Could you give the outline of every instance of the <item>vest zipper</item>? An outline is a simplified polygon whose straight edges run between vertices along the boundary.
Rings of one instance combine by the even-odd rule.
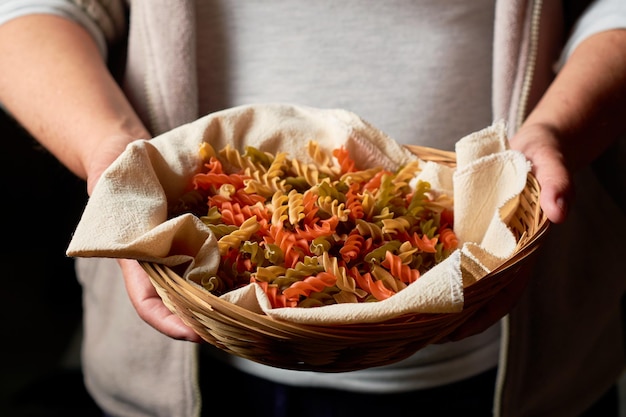
[[[521,126],[527,115],[528,100],[534,76],[538,51],[539,33],[540,21],[542,5],[542,0],[537,0],[533,2],[529,34],[529,49],[526,66],[525,66],[523,83],[520,93],[520,98],[515,120],[515,130],[517,131]]]
[[[193,417],[200,417],[203,404],[202,403],[202,397],[200,385],[200,370],[199,363],[200,359],[199,357],[201,353],[200,351],[201,347],[199,346],[193,346],[191,350],[192,350],[192,368],[195,373],[194,377],[192,381],[192,391],[194,408],[193,411]]]
[[[519,130],[527,115],[528,100],[534,76],[538,50],[540,20],[542,7],[542,0],[535,0],[532,5],[529,33],[529,44],[527,62],[524,71],[524,76],[517,109],[515,117],[515,131]],[[505,376],[507,370],[509,342],[510,336],[510,318],[507,314],[501,321],[502,327],[499,362],[493,408],[494,417],[502,417],[502,394]]]

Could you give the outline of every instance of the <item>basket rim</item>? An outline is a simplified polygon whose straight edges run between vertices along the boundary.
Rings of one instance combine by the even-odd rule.
[[[277,319],[271,316],[254,312],[225,300],[187,281],[167,266],[151,262],[140,261],[140,263],[149,275],[152,282],[160,286],[168,279],[198,297],[197,301],[208,310],[218,314],[239,326],[246,323],[253,323],[262,327],[255,327],[253,331],[263,333],[265,328],[269,327],[272,332],[264,332],[274,338],[289,340],[293,337],[304,338],[317,338],[321,337],[338,341],[370,341],[379,332],[387,337],[397,335],[398,340],[402,340],[405,336],[407,330],[411,328],[420,329],[426,324],[436,325],[447,320],[450,315],[456,315],[456,313],[409,313],[377,322],[347,323],[319,324],[291,322]],[[228,315],[224,315],[224,310],[228,310]],[[367,330],[366,335],[362,330]]]

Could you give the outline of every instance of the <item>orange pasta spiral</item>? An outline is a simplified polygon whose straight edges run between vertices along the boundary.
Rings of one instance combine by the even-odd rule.
[[[388,269],[395,278],[397,278],[406,283],[411,283],[417,280],[420,276],[419,270],[413,269],[403,263],[401,258],[395,255],[391,252],[387,251],[384,259],[381,265]]]
[[[345,262],[348,263],[353,260],[358,258],[365,241],[365,238],[357,231],[352,231],[348,236],[345,241],[343,245],[339,250],[339,252]]]
[[[321,272],[314,276],[309,276],[295,283],[283,291],[283,293],[287,300],[293,301],[298,300],[300,296],[306,297],[313,292],[321,292],[324,288],[334,286],[338,278],[327,272]]]

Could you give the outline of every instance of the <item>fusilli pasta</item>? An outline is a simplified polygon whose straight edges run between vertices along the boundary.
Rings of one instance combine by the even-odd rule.
[[[214,276],[202,278],[199,284],[218,295],[252,282],[261,285],[273,307],[314,307],[336,303],[380,301],[390,297],[415,281],[430,268],[444,259],[457,248],[458,240],[453,230],[452,201],[450,197],[432,192],[428,183],[418,181],[414,188],[408,185],[420,169],[417,160],[393,172],[378,167],[359,169],[345,148],[325,150],[312,140],[307,147],[313,163],[291,159],[284,153],[273,154],[248,147],[243,154],[229,145],[217,153],[207,142],[202,144],[199,153],[205,168],[194,176],[188,192],[170,206],[170,216],[191,212],[199,217],[216,236],[221,260],[220,268]]]

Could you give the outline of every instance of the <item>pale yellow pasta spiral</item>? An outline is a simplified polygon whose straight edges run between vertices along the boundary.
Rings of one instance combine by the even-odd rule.
[[[373,217],[375,213],[376,206],[375,202],[375,198],[371,192],[366,190],[363,193],[361,204],[363,208],[364,218],[369,219]]]
[[[319,208],[336,217],[342,222],[347,221],[350,210],[345,208],[345,204],[340,202],[336,199],[330,196],[320,196],[318,199],[318,204]]]
[[[397,233],[404,232],[412,225],[406,218],[402,217],[398,217],[396,218],[390,218],[382,219],[382,232],[387,235],[396,235]]]
[[[281,191],[277,191],[273,196],[271,202],[268,207],[272,212],[272,224],[278,225],[282,225],[284,221],[288,219],[288,213],[289,207],[288,205],[289,197]]]
[[[218,248],[221,256],[225,256],[230,248],[238,248],[242,242],[248,239],[261,227],[257,220],[256,216],[252,216],[244,221],[238,229],[224,236],[218,240]]]
[[[292,162],[291,167],[294,172],[295,176],[303,177],[310,186],[315,186],[319,181],[320,176],[320,172],[316,166],[307,164],[295,159],[290,162]]]
[[[234,148],[228,143],[218,154],[230,165],[238,169],[244,170],[247,169],[254,171],[266,172],[267,168],[260,164],[255,163],[248,158],[244,157],[238,150]]]
[[[316,141],[309,141],[307,149],[309,155],[317,165],[319,171],[323,173],[332,177],[336,177],[340,171],[340,167],[334,164],[333,161],[332,155],[328,152],[322,149]]]
[[[244,181],[245,186],[244,191],[249,194],[258,194],[268,198],[278,191],[287,191],[287,187],[285,185],[285,181],[278,177],[270,177],[265,173],[257,171],[246,170],[245,173],[249,178]]]
[[[210,158],[215,157],[217,157],[217,154],[214,149],[210,144],[206,142],[201,142],[199,152],[201,160],[206,162],[210,160]]]
[[[403,264],[409,264],[413,260],[413,256],[419,249],[415,247],[408,241],[404,241],[401,245],[398,250],[397,256],[401,259]]]
[[[410,162],[406,165],[401,168],[395,175],[394,182],[398,184],[408,184],[417,174],[420,170],[419,163],[418,159]]]
[[[305,215],[304,212],[303,199],[303,195],[295,190],[291,190],[288,195],[288,205],[289,209],[288,211],[289,221],[292,225],[296,225],[300,220],[304,219]]]
[[[322,256],[321,262],[326,272],[330,273],[336,277],[336,286],[342,291],[353,294],[361,298],[365,297],[367,293],[363,290],[357,287],[354,279],[348,275],[346,269],[338,265],[338,260],[336,257],[332,257],[325,252]]]
[[[368,169],[352,172],[347,173],[341,176],[340,180],[350,184],[355,182],[360,183],[366,182],[373,178],[378,172],[382,170],[382,166]]]

